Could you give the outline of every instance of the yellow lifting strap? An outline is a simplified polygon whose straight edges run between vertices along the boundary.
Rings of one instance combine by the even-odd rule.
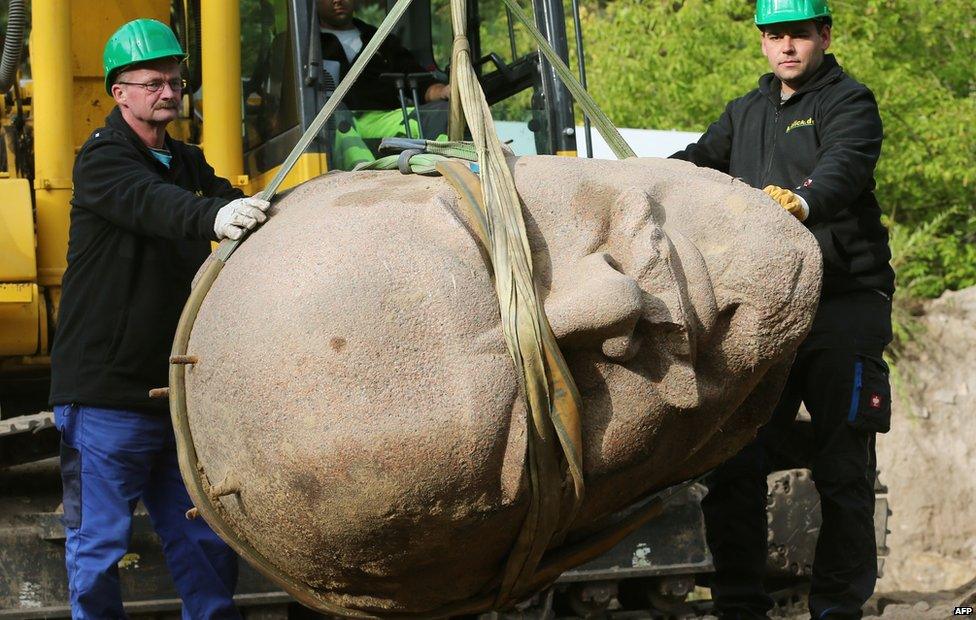
[[[466,31],[466,4],[464,0],[452,0],[452,19],[454,35],[451,82],[453,96],[459,97],[462,111],[478,154],[482,196],[476,216],[486,234],[482,241],[491,261],[503,332],[511,355],[521,375],[528,410],[526,460],[530,485],[530,505],[519,535],[506,563],[496,601],[498,608],[514,603],[531,592],[530,583],[547,548],[558,542],[575,517],[584,497],[581,426],[581,400],[541,304],[534,277],[531,253],[519,198],[513,177],[493,123],[490,109],[473,67]],[[570,485],[564,485],[563,464],[570,478]]]
[[[609,517],[600,531],[583,538],[562,543],[548,550],[531,572],[523,575],[524,581],[514,587],[512,597],[506,602],[496,595],[494,599],[496,607],[504,607],[524,599],[526,594],[542,588],[555,580],[564,572],[610,549],[651,519],[661,513],[668,500],[679,493],[696,480],[690,480],[655,493],[642,499]],[[478,240],[481,249],[491,265],[495,264],[494,258],[488,256],[490,244],[488,229],[487,211],[483,197],[482,183],[466,162],[455,160],[444,160],[436,162],[436,169],[455,190],[459,196],[459,215]],[[571,378],[567,371],[562,377],[569,380],[569,388],[573,387]],[[511,554],[525,553],[525,549],[516,547]],[[561,407],[557,401],[556,408]]]
[[[539,306],[534,299],[527,301],[515,293],[508,304],[500,304],[503,327],[510,352],[519,368],[528,406],[526,467],[530,486],[530,504],[519,535],[509,554],[494,605],[502,608],[518,602],[539,587],[537,577],[541,560],[552,542],[556,542],[575,515],[583,496],[580,405],[579,394],[543,312],[540,320],[531,321]],[[493,243],[490,207],[486,207],[482,182],[464,162],[445,161],[437,163],[437,171],[458,191],[460,214],[476,237],[491,266],[498,296],[510,294],[515,285],[513,276],[514,262]],[[564,486],[560,455],[568,468],[572,484]],[[508,279],[509,283],[500,283],[498,279]]]

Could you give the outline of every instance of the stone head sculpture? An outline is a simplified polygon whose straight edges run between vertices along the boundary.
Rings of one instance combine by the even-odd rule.
[[[233,479],[237,493],[213,500],[233,538],[262,558],[262,568],[305,597],[369,614],[430,615],[492,590],[526,509],[526,409],[517,373],[503,339],[490,269],[457,206],[458,195],[443,179],[383,172],[329,174],[298,187],[279,202],[275,216],[229,260],[201,306],[188,345],[199,361],[186,371],[186,408],[199,465],[211,482]],[[554,333],[582,397],[585,500],[569,532],[597,529],[603,518],[658,489],[706,472],[747,443],[773,408],[796,346],[809,328],[819,295],[821,260],[813,236],[763,194],[723,174],[668,160],[597,161],[529,156],[510,161],[522,201],[538,288]]]

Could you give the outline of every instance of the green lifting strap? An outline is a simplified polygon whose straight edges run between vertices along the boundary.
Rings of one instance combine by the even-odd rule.
[[[380,152],[396,151],[396,154],[383,157],[370,162],[364,162],[355,166],[354,171],[369,170],[398,170],[404,174],[416,174],[434,176],[438,175],[437,165],[441,162],[457,159],[473,162],[478,162],[477,150],[472,142],[451,142],[401,138],[386,138],[380,144]]]

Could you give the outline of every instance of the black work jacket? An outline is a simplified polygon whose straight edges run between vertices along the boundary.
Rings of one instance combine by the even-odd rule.
[[[191,279],[210,251],[216,212],[230,200],[244,195],[225,179],[216,176],[200,149],[166,136],[165,146],[173,155],[169,170],[156,160],[115,108],[106,119],[106,126],[95,130],[79,151],[74,165],[67,266],[52,353],[52,382],[50,400],[52,404],[74,403],[121,409],[168,412],[167,400],[149,400],[148,390],[168,385],[168,359],[179,316],[189,294]]]
[[[887,229],[881,224],[881,211],[874,194],[874,172],[881,150],[884,131],[873,92],[844,73],[832,54],[827,54],[816,74],[784,103],[780,97],[780,81],[771,73],[761,77],[758,88],[728,103],[723,113],[696,143],[671,156],[724,172],[759,189],[772,184],[792,190],[806,200],[811,211],[805,224],[818,240],[824,259],[823,297],[854,291],[876,289],[890,296],[895,289]]]
[[[347,108],[353,111],[368,110],[388,110],[400,108],[400,102],[395,83],[391,80],[379,78],[382,73],[417,73],[431,71],[421,66],[414,56],[392,33],[381,44],[376,54],[368,63],[352,88],[344,99]],[[350,61],[337,37],[327,32],[321,32],[322,55],[324,60],[332,60],[338,62],[340,67],[340,81],[346,75],[358,56]],[[353,23],[360,33],[363,50],[377,32],[376,28],[357,18],[353,18]],[[425,91],[435,80],[431,78],[418,79],[418,93],[419,103],[423,104]],[[403,92],[409,105],[413,105],[409,88]]]

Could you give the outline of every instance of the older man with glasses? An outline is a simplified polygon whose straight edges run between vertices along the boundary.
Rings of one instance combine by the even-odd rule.
[[[129,545],[133,511],[141,499],[163,544],[163,550],[183,605],[183,618],[240,618],[232,600],[237,580],[237,555],[200,519],[188,520],[185,515],[192,506],[181,478],[167,402],[149,399],[149,389],[167,384],[169,347],[194,274],[210,252],[210,241],[236,237],[265,220],[266,201],[246,197],[209,167],[200,149],[169,137],[165,127],[177,117],[185,83],[179,72],[184,53],[170,28],[156,20],[140,19],[124,24],[107,42],[103,56],[107,90],[117,103],[102,128],[95,130],[81,148],[75,162],[67,266],[53,351],[51,401],[62,438],[61,455],[67,576],[73,618],[125,618],[117,566]]]

